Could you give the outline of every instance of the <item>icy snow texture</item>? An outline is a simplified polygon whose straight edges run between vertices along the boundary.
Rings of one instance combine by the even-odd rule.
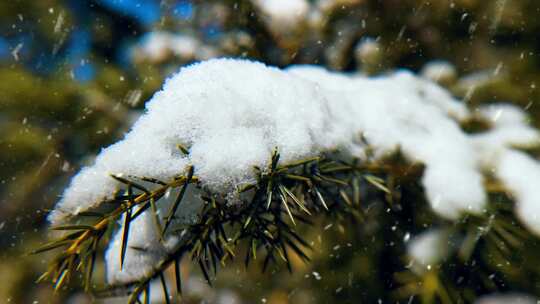
[[[471,114],[465,106],[436,84],[403,71],[377,78],[332,73],[314,66],[301,66],[281,70],[250,61],[227,59],[215,59],[187,67],[166,81],[164,87],[146,105],[146,110],[123,140],[101,151],[94,164],[81,170],[72,180],[49,219],[55,225],[78,213],[92,208],[111,195],[119,184],[108,175],[112,173],[151,177],[167,180],[184,173],[188,165],[193,165],[202,184],[225,195],[233,195],[236,185],[255,181],[253,166],[265,167],[273,147],[278,147],[283,162],[293,161],[336,148],[360,158],[364,156],[365,148],[359,139],[361,133],[380,157],[399,148],[410,160],[425,163],[426,169],[422,181],[427,197],[436,213],[446,218],[455,219],[463,212],[481,213],[484,209],[486,196],[483,186],[482,170],[494,170],[518,200],[518,213],[528,225],[540,233],[539,206],[533,202],[540,190],[540,165],[528,157],[510,149],[510,145],[537,143],[539,133],[526,125],[524,114],[517,108],[498,105],[480,110],[476,114],[492,120],[494,127],[491,131],[471,136],[464,133],[456,121],[469,118]],[[147,257],[140,251],[129,253],[125,263],[146,264],[158,261],[167,249],[161,248]],[[155,241],[145,218],[141,218],[140,233],[135,233],[130,242],[148,244]],[[113,263],[120,249],[116,241],[108,252],[109,272],[116,272]],[[125,278],[108,275],[113,282],[136,278],[147,271],[143,266]],[[190,154],[186,157],[176,147],[180,143],[190,148]],[[189,215],[192,211],[181,209],[180,214]]]
[[[163,90],[157,93],[147,105],[147,111],[136,123],[123,140],[102,151],[93,166],[85,168],[75,177],[50,218],[54,222],[94,206],[113,192],[117,185],[107,174],[118,173],[167,179],[182,173],[188,164],[193,164],[201,181],[216,191],[231,192],[237,184],[253,181],[253,165],[264,166],[273,147],[278,147],[284,161],[294,160],[337,147],[341,147],[361,157],[362,146],[356,140],[361,132],[381,156],[399,147],[412,160],[423,162],[427,166],[423,181],[427,195],[435,211],[447,218],[455,218],[463,211],[482,212],[485,198],[479,166],[487,154],[503,149],[508,144],[530,143],[538,140],[538,132],[524,124],[525,116],[519,109],[506,105],[496,105],[480,110],[480,114],[493,121],[495,127],[492,131],[471,137],[462,132],[452,117],[462,120],[470,115],[467,109],[437,85],[402,70],[386,77],[370,78],[331,73],[315,66],[299,66],[283,71],[249,61],[217,59],[187,67],[166,82]],[[190,146],[190,156],[184,157],[175,146],[179,143]]]
[[[85,168],[75,177],[50,218],[52,222],[60,221],[66,216],[91,208],[113,192],[117,185],[108,175],[118,173],[167,179],[182,173],[188,164],[194,165],[196,174],[203,183],[216,191],[231,192],[237,184],[254,181],[252,166],[265,166],[273,147],[277,146],[285,162],[317,154],[323,151],[340,147],[358,156],[364,147],[357,140],[361,132],[381,156],[400,147],[411,160],[423,162],[427,166],[423,180],[428,198],[437,212],[446,218],[457,218],[462,211],[481,212],[485,201],[481,175],[478,170],[475,150],[469,139],[450,116],[462,119],[468,116],[467,109],[438,86],[404,71],[380,78],[353,77],[331,73],[316,67],[294,67],[286,71],[247,61],[219,59],[190,66],[168,80],[164,86],[147,104],[147,111],[136,123],[123,140],[103,150],[93,166]],[[190,147],[190,156],[184,157],[175,146],[180,143]]]

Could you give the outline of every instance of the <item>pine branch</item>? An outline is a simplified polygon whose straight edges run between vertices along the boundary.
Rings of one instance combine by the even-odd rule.
[[[400,204],[394,184],[409,177],[413,181],[418,179],[420,167],[405,163],[398,157],[379,163],[360,163],[357,159],[350,162],[333,161],[331,156],[312,158],[288,164],[279,164],[279,153],[275,150],[266,169],[254,168],[257,175],[257,182],[237,188],[239,193],[250,193],[241,204],[230,204],[227,199],[209,192],[198,184],[198,178],[194,176],[195,168],[191,168],[186,176],[180,176],[169,182],[154,181],[155,189],[147,189],[133,181],[138,177],[114,178],[126,186],[125,195],[119,195],[113,203],[116,208],[107,213],[89,213],[96,221],[90,225],[67,225],[54,228],[68,232],[64,236],[35,250],[35,253],[64,248],[41,279],[52,278],[56,290],[62,288],[78,270],[84,269],[85,289],[90,290],[92,274],[100,242],[107,230],[123,215],[125,220],[122,241],[121,266],[125,257],[131,221],[145,212],[152,212],[159,232],[158,238],[162,239],[164,232],[181,235],[180,242],[166,257],[155,266],[151,274],[128,284],[111,286],[108,290],[129,290],[129,303],[138,303],[141,297],[147,298],[150,282],[159,277],[165,289],[164,272],[170,267],[174,267],[177,294],[183,294],[179,264],[185,256],[196,262],[209,285],[217,274],[220,267],[225,266],[228,261],[244,255],[244,265],[249,266],[253,260],[261,259],[263,272],[272,263],[283,262],[289,271],[293,271],[289,253],[293,253],[305,262],[312,260],[307,252],[313,248],[298,233],[299,225],[312,225],[312,219],[320,214],[349,222],[367,222],[367,205],[361,201],[369,193],[385,198],[393,207]],[[453,263],[467,263],[471,258],[479,259],[486,250],[499,252],[502,257],[522,248],[524,243],[531,238],[530,233],[515,224],[514,216],[505,204],[491,204],[491,208],[482,216],[467,216],[466,220],[451,229],[453,235],[461,236]],[[396,274],[395,279],[399,286],[393,295],[398,299],[419,295],[425,301],[435,299],[447,303],[462,300],[452,283],[451,272],[443,262],[422,275],[406,270],[401,274]],[[189,184],[197,188],[203,203],[196,222],[176,230],[172,229],[171,224]],[[157,216],[157,206],[166,192],[171,189],[180,189],[176,200],[170,208],[163,229]],[[483,262],[486,268],[493,267],[493,262],[488,259]],[[479,271],[476,276],[487,277],[486,272]],[[245,255],[239,254],[239,248],[246,248]],[[427,285],[431,287],[420,289],[416,287]]]
[[[187,177],[181,176],[151,192],[140,186],[135,186],[135,188],[145,191],[133,197],[129,189],[126,198],[120,198],[115,201],[116,208],[110,212],[101,216],[93,225],[73,225],[54,227],[51,229],[64,230],[76,230],[76,232],[66,235],[33,251],[33,254],[60,248],[64,249],[54,260],[50,265],[49,269],[40,277],[40,281],[50,277],[55,285],[55,289],[58,290],[68,282],[71,275],[81,268],[87,268],[87,277],[91,277],[92,270],[87,267],[93,268],[95,258],[87,259],[86,257],[95,255],[99,243],[110,226],[115,224],[116,220],[125,213],[126,215],[126,228],[123,234],[123,242],[121,259],[123,265],[123,258],[127,244],[127,237],[129,233],[129,222],[136,218],[140,213],[135,214],[135,216],[129,216],[135,206],[145,206],[150,204],[154,199],[162,197],[167,190],[186,184]],[[116,176],[115,179],[127,185],[131,190],[135,183]],[[197,182],[197,177],[191,177],[190,182]]]

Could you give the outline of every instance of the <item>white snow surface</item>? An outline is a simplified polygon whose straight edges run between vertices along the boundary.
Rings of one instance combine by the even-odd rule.
[[[195,173],[205,185],[216,191],[225,193],[233,191],[237,184],[254,181],[253,165],[264,166],[267,162],[272,149],[277,146],[284,162],[311,156],[330,149],[341,148],[361,158],[363,147],[357,140],[361,132],[381,156],[399,147],[411,160],[422,162],[427,166],[423,180],[428,198],[436,212],[447,218],[457,218],[461,211],[482,212],[485,200],[481,174],[478,168],[475,147],[453,118],[464,118],[469,114],[466,108],[441,88],[406,71],[400,71],[384,77],[372,78],[335,74],[318,67],[294,67],[285,71],[248,61],[228,59],[215,59],[187,67],[166,81],[163,90],[157,92],[147,104],[145,112],[121,141],[103,150],[98,156],[94,165],[83,169],[73,179],[50,218],[51,222],[59,222],[67,216],[94,207],[111,194],[118,185],[108,174],[123,174],[152,177],[166,180],[183,173],[188,164],[195,166]],[[182,155],[176,146],[179,142],[191,148],[189,156]]]
[[[493,162],[497,162],[496,167],[496,175],[507,187],[516,200],[516,213],[530,229],[540,235],[540,210],[539,197],[538,193],[540,188],[540,164],[535,160],[526,154],[515,150],[505,149],[501,153]]]
[[[137,175],[168,180],[184,172],[192,164],[202,184],[224,195],[234,195],[237,185],[255,181],[253,166],[265,167],[273,148],[278,147],[283,162],[298,160],[338,148],[345,154],[362,158],[366,147],[358,140],[361,133],[379,157],[399,149],[411,160],[423,163],[426,168],[422,181],[428,200],[436,213],[448,219],[456,219],[465,212],[480,213],[484,211],[486,196],[483,184],[483,172],[488,170],[501,179],[518,201],[518,214],[529,227],[540,234],[540,205],[535,202],[540,193],[540,166],[534,159],[512,149],[512,145],[536,144],[540,137],[537,131],[526,125],[526,116],[518,108],[502,105],[481,109],[476,114],[492,120],[494,128],[487,132],[472,135],[464,133],[457,122],[472,115],[465,106],[436,84],[406,71],[398,71],[388,75],[372,78],[362,76],[333,73],[316,66],[298,66],[282,70],[251,61],[230,59],[213,59],[186,67],[166,81],[162,90],[156,93],[146,105],[146,111],[122,140],[102,150],[92,165],[83,169],[74,177],[49,218],[51,223],[58,224],[80,212],[94,208],[111,195],[119,185],[109,174]],[[148,265],[161,259],[168,248],[159,247],[146,217],[140,217],[128,241],[152,247],[150,252],[128,250],[125,269],[131,265]],[[126,274],[118,274],[119,238],[117,234],[107,254],[109,282],[125,282],[139,277],[150,270],[141,266]],[[177,143],[190,147],[189,156],[179,152]],[[180,208],[179,213],[192,213]]]
[[[225,194],[234,191],[235,185],[254,181],[253,165],[265,167],[273,147],[278,147],[284,162],[291,161],[311,156],[330,149],[340,148],[361,158],[364,147],[357,140],[361,133],[381,156],[399,147],[411,160],[425,163],[426,170],[422,181],[428,198],[436,212],[447,218],[457,218],[462,211],[482,212],[486,200],[480,168],[487,153],[497,151],[515,139],[518,143],[538,141],[538,132],[524,124],[525,116],[519,109],[506,105],[493,106],[479,111],[489,119],[501,111],[496,122],[500,125],[489,132],[471,136],[464,133],[456,121],[467,118],[470,114],[467,108],[439,86],[403,70],[386,76],[372,78],[333,73],[314,66],[298,66],[283,70],[244,60],[214,59],[184,68],[177,74],[167,80],[163,88],[147,104],[145,112],[121,141],[103,150],[98,156],[94,165],[84,168],[73,179],[50,218],[53,223],[59,222],[69,216],[96,206],[113,193],[118,185],[108,174],[124,174],[152,177],[166,180],[183,173],[188,165],[195,166],[195,173],[206,186]],[[175,146],[180,143],[190,147],[190,155],[184,156]]]
[[[540,194],[540,162],[523,152],[511,148],[514,147],[532,147],[540,145],[540,132],[527,124],[527,116],[520,108],[506,104],[493,104],[479,109],[482,116],[491,121],[493,127],[490,131],[480,134],[476,134],[471,137],[478,153],[480,163],[484,170],[489,172],[501,181],[516,201],[516,213],[530,230],[540,235],[540,206],[539,202]]]

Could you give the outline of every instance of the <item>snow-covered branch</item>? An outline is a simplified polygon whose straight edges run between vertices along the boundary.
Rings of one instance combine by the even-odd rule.
[[[425,166],[421,181],[428,201],[437,215],[453,221],[465,214],[481,215],[487,212],[486,178],[495,176],[517,201],[517,214],[532,231],[540,234],[540,211],[535,201],[540,194],[540,164],[526,154],[513,148],[539,144],[539,132],[528,125],[526,115],[519,109],[509,105],[493,105],[470,111],[467,106],[435,83],[406,71],[370,78],[365,76],[334,73],[315,66],[296,66],[282,70],[251,61],[228,59],[215,59],[182,68],[179,73],[168,79],[163,88],[147,103],[145,112],[121,141],[101,151],[93,165],[82,169],[73,179],[49,218],[52,224],[59,225],[83,212],[92,210],[115,198],[116,190],[124,186],[123,177],[137,176],[167,184],[180,176],[186,176],[191,167],[201,188],[188,190],[179,209],[174,202],[180,190],[172,187],[159,193],[165,200],[155,211],[163,217],[173,205],[175,224],[182,226],[197,223],[197,212],[204,203],[200,196],[202,190],[226,198],[229,203],[246,204],[238,190],[246,185],[257,186],[261,175],[268,174],[265,168],[275,168],[270,157],[274,148],[278,149],[280,163],[291,163],[338,151],[340,160],[356,159],[362,162],[379,160],[399,151],[411,162]],[[133,219],[129,230],[124,266],[120,263],[126,235],[122,228],[117,232],[107,252],[109,283],[131,282],[151,274],[156,264],[176,247],[179,231],[166,234],[161,241],[151,213],[146,212]],[[491,127],[487,131],[471,134],[464,132],[460,124],[473,119],[482,119]],[[286,208],[288,196],[302,209],[302,205],[287,189],[279,188]],[[128,209],[138,203],[127,197]],[[151,194],[141,194],[147,202]],[[120,220],[126,226],[126,214]],[[133,207],[134,213],[144,207]],[[297,176],[300,181],[309,177]]]

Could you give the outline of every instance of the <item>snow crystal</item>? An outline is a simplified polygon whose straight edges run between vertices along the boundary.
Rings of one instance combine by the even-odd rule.
[[[486,195],[483,185],[483,171],[493,169],[518,200],[518,213],[528,225],[540,233],[540,217],[535,202],[540,184],[540,165],[522,153],[510,149],[512,145],[538,143],[538,132],[525,124],[525,115],[515,108],[500,106],[482,108],[476,113],[492,121],[494,128],[487,132],[469,135],[460,130],[459,122],[472,116],[464,105],[435,83],[404,71],[378,77],[332,73],[316,66],[298,66],[283,70],[244,60],[214,59],[183,68],[166,82],[163,88],[147,103],[145,112],[121,141],[101,151],[93,165],[82,169],[72,180],[49,219],[53,224],[57,224],[80,212],[93,208],[112,195],[119,184],[109,174],[124,174],[170,180],[180,174],[185,174],[188,166],[193,166],[201,183],[212,191],[231,196],[239,184],[253,182],[256,178],[253,166],[266,167],[273,147],[278,147],[283,162],[298,160],[338,148],[346,155],[364,158],[366,146],[357,140],[361,133],[377,156],[382,157],[399,149],[412,161],[424,163],[426,169],[421,181],[433,210],[445,218],[456,219],[463,213],[482,213],[485,207]],[[157,244],[147,217],[141,217],[133,227],[138,230],[128,239],[137,247],[142,244],[148,251],[128,250],[124,272],[118,272],[118,263],[109,265],[110,281],[124,281],[147,273],[148,269],[139,266],[162,258],[167,249]],[[107,254],[107,262],[119,260],[119,234]],[[189,217],[197,212],[185,206],[197,205],[192,195],[178,212]],[[190,154],[184,155],[177,147],[178,143],[188,147]],[[131,262],[140,267],[129,267]]]

